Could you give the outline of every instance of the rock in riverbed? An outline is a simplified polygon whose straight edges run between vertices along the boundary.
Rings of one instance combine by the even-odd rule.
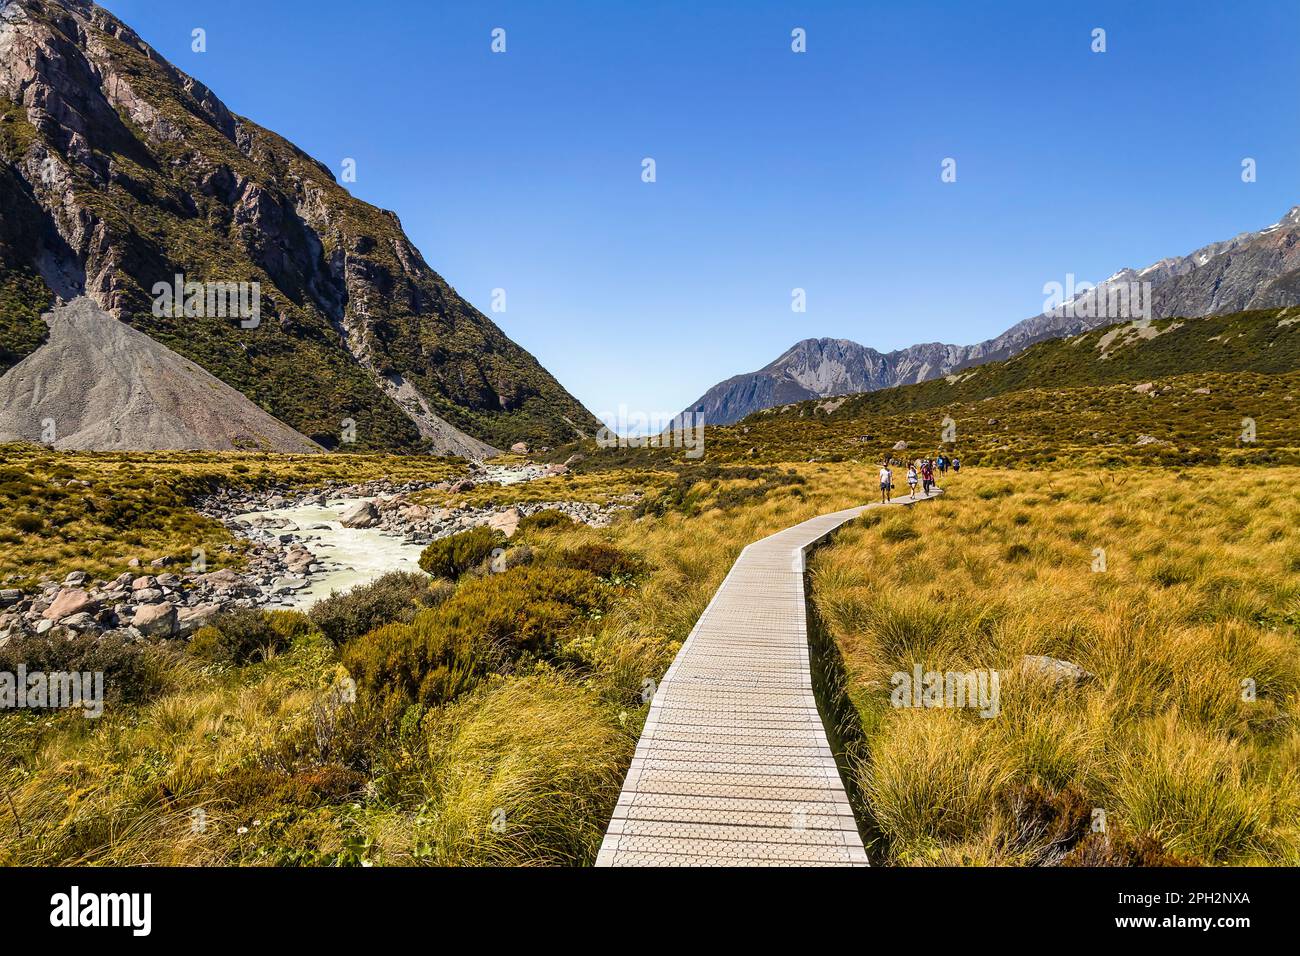
[[[369,528],[379,523],[379,513],[372,501],[360,501],[347,510],[341,517],[341,524],[348,528]]]

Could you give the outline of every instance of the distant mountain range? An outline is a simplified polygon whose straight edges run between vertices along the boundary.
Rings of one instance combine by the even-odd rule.
[[[731,377],[712,387],[684,411],[701,413],[708,424],[730,424],[762,409],[808,400],[877,390],[942,377],[977,364],[1007,358],[1040,341],[1074,335],[1137,315],[1139,306],[1149,306],[1150,318],[1202,316],[1300,304],[1300,206],[1294,207],[1275,225],[1202,247],[1187,255],[1163,259],[1141,270],[1123,269],[1088,291],[1062,298],[1061,306],[1020,322],[995,338],[969,346],[927,343],[885,353],[845,339],[803,339],[761,370]]]
[[[708,454],[716,460],[768,461],[857,459],[878,460],[901,442],[918,455],[948,445],[970,462],[1013,464],[1081,461],[1096,453],[1103,462],[1162,459],[1175,464],[1214,463],[1232,448],[1278,463],[1300,460],[1300,306],[1185,318],[1124,322],[1037,343],[1011,356],[923,382],[828,399],[819,398],[762,410],[739,424],[709,430]],[[1241,438],[1248,424],[1252,438]]]
[[[230,112],[211,90],[173,66],[118,19],[87,0],[0,0],[0,374],[37,350],[49,335],[40,315],[57,302],[85,295],[107,313],[201,367],[310,440],[327,448],[478,453],[521,441],[555,445],[599,424],[541,365],[432,270],[406,236],[396,215],[359,201],[338,184],[330,170],[278,135]],[[196,284],[259,283],[261,320],[252,328],[223,316],[156,310],[156,286],[179,275]]]

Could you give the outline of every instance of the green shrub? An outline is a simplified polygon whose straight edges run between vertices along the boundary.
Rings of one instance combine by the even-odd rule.
[[[223,615],[196,631],[188,646],[189,653],[208,662],[239,666],[267,657],[289,645],[290,639],[286,637],[284,625],[277,627],[277,622],[268,614],[258,609],[239,609]]]
[[[360,688],[377,695],[396,694],[425,705],[438,705],[454,699],[473,687],[488,671],[503,669],[527,654],[544,660],[554,655],[562,638],[574,626],[605,608],[608,592],[591,573],[576,570],[525,566],[497,575],[467,581],[440,606],[417,613],[409,624],[386,624],[344,647],[343,662]]]
[[[38,532],[43,527],[44,523],[43,519],[36,515],[28,513],[23,513],[15,516],[12,522],[14,527],[20,532],[27,534]]]
[[[587,571],[604,580],[624,581],[632,578],[646,570],[646,563],[637,556],[605,543],[595,542],[562,551],[557,557],[558,563],[564,567]]]
[[[433,576],[455,579],[487,559],[493,550],[504,545],[507,537],[499,531],[481,526],[432,542],[426,547],[419,560],[420,567]]]
[[[318,636],[321,632],[308,615],[296,610],[277,609],[264,612],[273,627],[287,645],[294,645],[313,636]]]
[[[143,703],[171,689],[173,673],[179,661],[178,655],[166,646],[136,641],[123,632],[110,631],[100,635],[84,634],[65,636],[51,631],[43,635],[14,636],[0,648],[0,672],[16,673],[20,663],[30,672],[104,672],[104,701],[106,705]]]
[[[388,573],[366,584],[355,587],[345,592],[335,592],[312,607],[309,613],[310,620],[336,645],[341,645],[383,624],[397,622],[409,622],[416,610],[416,601],[426,595],[429,581],[424,574],[397,571]]]
[[[519,521],[518,532],[525,533],[529,531],[542,531],[559,527],[566,528],[572,527],[575,523],[567,514],[557,509],[543,509],[531,515],[524,517]]]

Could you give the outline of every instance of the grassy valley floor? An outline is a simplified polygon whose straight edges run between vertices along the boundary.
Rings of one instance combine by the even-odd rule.
[[[943,500],[884,518],[873,513],[844,531],[812,564],[814,603],[844,660],[845,690],[862,724],[850,762],[874,836],[873,860],[897,864],[1173,863],[1296,864],[1300,858],[1300,542],[1299,469],[1188,468],[1109,471],[962,471]],[[893,674],[997,669],[1001,675],[1000,713],[985,719],[974,709],[893,707]],[[1035,669],[1026,655],[1069,661],[1088,673],[1080,680]]]
[[[0,649],[0,671],[24,663],[107,671],[109,700],[97,721],[64,711],[19,711],[0,715],[0,859],[2,864],[590,864],[614,804],[654,687],[744,544],[804,519],[876,498],[870,461],[757,464],[669,459],[642,451],[592,454],[569,473],[521,485],[451,493],[478,506],[519,501],[617,500],[628,505],[608,528],[582,527],[553,512],[525,518],[509,542],[482,531],[446,540],[425,565],[433,574],[398,575],[298,612],[234,613],[181,642],[11,640]],[[870,517],[846,529],[814,558],[812,597],[843,658],[858,732],[849,749],[875,863],[1297,862],[1300,575],[1295,467],[1131,468],[1056,470],[967,469],[948,480],[949,497],[904,513]],[[177,521],[198,520],[185,504],[191,484],[447,477],[437,459],[52,456],[34,452],[10,493],[60,501],[74,489]],[[32,551],[27,536],[0,554],[24,579],[96,560],[108,572],[134,547],[166,551],[176,534],[144,516],[134,528],[83,514],[63,524],[62,550]],[[1001,715],[985,720],[972,711],[893,709],[889,676],[916,663],[936,669],[996,668],[1003,673]],[[1092,677],[1059,685],[1017,673],[1024,655],[1046,655],[1075,663]],[[1106,811],[1106,839],[1091,833],[1094,807]],[[491,573],[489,550],[501,547],[508,570]],[[1243,679],[1254,680],[1255,701],[1240,699]],[[1096,549],[1105,549],[1106,571],[1092,572]],[[419,492],[433,505],[448,502],[445,492]]]

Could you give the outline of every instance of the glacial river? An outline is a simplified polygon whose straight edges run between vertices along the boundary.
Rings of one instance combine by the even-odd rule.
[[[291,528],[269,529],[272,533],[291,534],[326,567],[325,573],[311,576],[307,587],[292,593],[279,596],[280,606],[305,610],[334,591],[344,591],[393,571],[416,571],[423,546],[405,543],[403,538],[374,529],[344,528],[340,520],[343,514],[358,501],[371,499],[349,498],[323,506],[311,505],[246,513],[236,517],[246,520],[256,517],[282,518],[291,523]]]
[[[311,505],[258,511],[237,515],[239,519],[280,518],[290,522],[290,527],[269,530],[273,533],[292,535],[326,567],[325,573],[310,576],[308,586],[298,591],[279,595],[273,607],[288,607],[305,610],[334,591],[344,591],[393,571],[416,571],[423,546],[406,543],[403,538],[374,529],[343,528],[340,518],[355,502],[374,499],[348,498],[337,500],[325,506]],[[544,477],[545,470],[536,464],[517,467],[489,465],[479,479],[506,486]]]

